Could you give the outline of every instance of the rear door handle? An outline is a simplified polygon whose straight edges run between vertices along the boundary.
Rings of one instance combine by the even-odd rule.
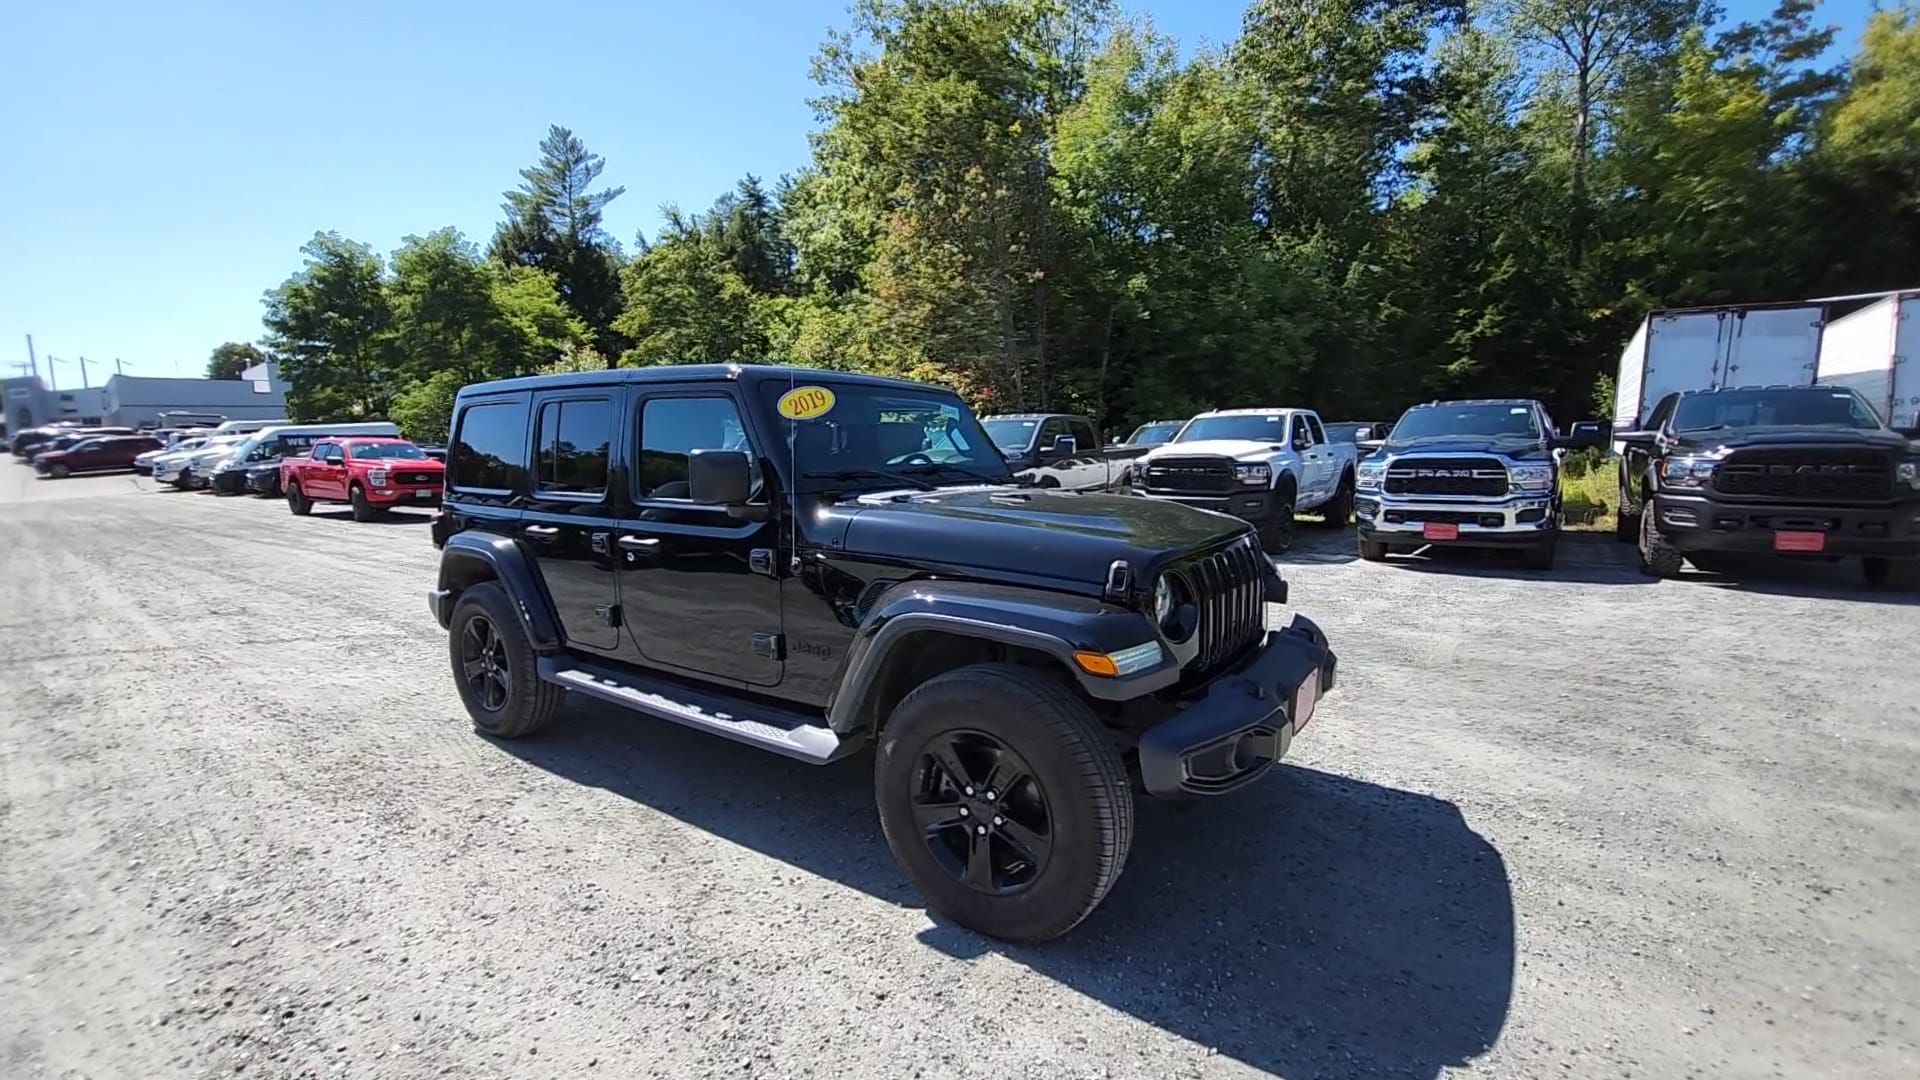
[[[621,536],[617,542],[621,549],[634,552],[655,553],[660,549],[661,542],[658,538],[648,537],[629,536]]]
[[[548,540],[557,536],[559,529],[554,526],[528,525],[524,531],[528,537],[538,540]]]

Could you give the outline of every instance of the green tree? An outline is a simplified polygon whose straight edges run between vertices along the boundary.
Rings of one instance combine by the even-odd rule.
[[[596,336],[610,334],[620,306],[620,250],[601,225],[605,206],[625,192],[623,186],[593,190],[606,163],[566,127],[553,125],[540,145],[540,160],[521,171],[522,185],[504,193],[504,218],[490,246],[493,259],[504,264],[535,267],[552,275],[563,301]]]
[[[322,232],[303,246],[304,268],[264,296],[266,345],[284,359],[282,373],[289,383],[288,402],[290,415],[298,419],[382,416],[397,389],[392,306],[387,291],[382,260],[367,245],[346,239],[336,232]]]
[[[406,438],[426,444],[445,444],[450,436],[454,400],[465,381],[458,371],[450,368],[438,371],[421,381],[410,384],[392,399],[389,418],[398,425]]]
[[[267,356],[253,344],[228,342],[215,347],[210,355],[206,372],[206,378],[226,380],[238,379],[243,371],[264,361]]]

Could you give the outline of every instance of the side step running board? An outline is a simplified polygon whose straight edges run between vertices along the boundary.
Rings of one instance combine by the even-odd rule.
[[[812,722],[825,719],[754,702],[743,705],[722,692],[696,689],[675,682],[606,669],[574,657],[540,657],[538,673],[545,681],[634,710],[809,763],[825,764],[854,753],[862,744],[860,739],[846,740],[832,730]]]

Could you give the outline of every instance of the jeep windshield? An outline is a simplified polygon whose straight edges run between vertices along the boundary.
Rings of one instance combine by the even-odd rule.
[[[1282,444],[1287,442],[1287,413],[1255,413],[1195,417],[1171,440],[1172,444],[1217,440],[1255,441]]]
[[[1539,439],[1541,435],[1532,408],[1516,404],[1423,405],[1408,411],[1395,426],[1390,437],[1395,443],[1428,438],[1466,437]]]
[[[773,452],[790,455],[801,491],[883,487],[923,487],[959,483],[1014,483],[1006,462],[968,406],[951,393],[822,381],[833,394],[827,409],[802,420],[783,417],[777,404],[790,388],[771,381],[761,387],[771,430],[779,432],[785,445]]]
[[[1683,432],[1766,427],[1832,427],[1861,430],[1879,429],[1882,425],[1873,410],[1852,391],[1821,388],[1795,388],[1787,389],[1728,390],[1682,396],[1672,417],[1672,429]]]

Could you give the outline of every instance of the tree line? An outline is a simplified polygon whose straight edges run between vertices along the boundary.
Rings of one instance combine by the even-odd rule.
[[[1298,402],[1331,416],[1390,419],[1412,401],[1442,396],[1535,395],[1563,416],[1589,415],[1633,323],[1651,307],[1784,299],[1920,284],[1920,8],[1879,11],[1844,64],[1823,64],[1836,31],[1818,20],[1817,0],[1782,0],[1767,18],[1731,24],[1706,0],[1254,0],[1235,41],[1185,56],[1144,18],[1103,0],[861,0],[813,57],[819,120],[809,164],[770,185],[748,175],[701,213],[666,207],[663,228],[626,249],[603,228],[603,210],[624,191],[598,185],[604,162],[567,128],[552,127],[484,249],[449,227],[406,238],[391,255],[328,231],[304,247],[305,267],[265,295],[265,347],[290,383],[289,410],[302,417],[390,416],[418,438],[443,438],[452,394],[462,383],[532,371],[714,360],[773,361],[898,375],[948,384],[986,411],[1057,409],[1087,413],[1111,429],[1214,407]]]

